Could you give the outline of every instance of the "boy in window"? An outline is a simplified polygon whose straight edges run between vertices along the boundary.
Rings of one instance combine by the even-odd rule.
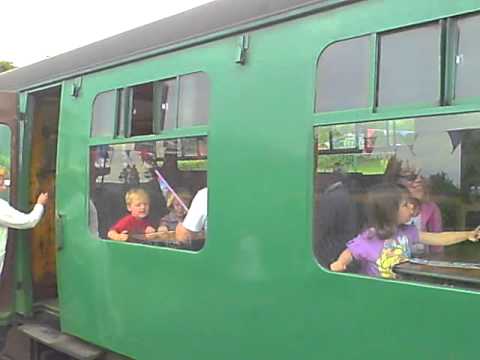
[[[127,241],[131,235],[137,234],[140,235],[155,233],[155,228],[153,227],[148,219],[150,205],[150,201],[148,193],[142,189],[135,188],[128,191],[125,196],[126,206],[129,213],[131,213],[118,220],[110,229],[107,234],[109,239],[119,241]]]

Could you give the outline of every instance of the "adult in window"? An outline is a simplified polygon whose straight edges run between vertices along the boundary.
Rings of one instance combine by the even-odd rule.
[[[392,157],[387,167],[387,178],[407,188],[411,196],[419,201],[419,210],[418,215],[412,218],[412,223],[416,226],[419,231],[426,232],[443,232],[441,211],[436,203],[431,200],[430,193],[427,181],[416,168],[407,162],[396,159],[396,157]],[[430,252],[442,252],[443,247],[439,246],[429,246]]]
[[[176,239],[179,241],[189,241],[203,238],[205,233],[207,232],[207,221],[208,189],[204,188],[199,190],[193,199],[187,214],[183,222],[178,224],[175,231]]]
[[[200,239],[204,239],[207,228],[207,220],[208,190],[206,186],[197,192],[192,201],[191,205],[183,222],[178,224],[175,231],[176,239],[179,241],[188,241]],[[198,139],[198,143],[197,152],[200,157],[206,157],[208,153],[208,145],[206,136]]]
[[[317,184],[324,190],[316,196],[314,232],[315,232],[314,245],[314,252],[316,257],[320,264],[328,268],[331,263],[337,258],[344,249],[348,241],[360,232],[362,224],[362,214],[359,203],[355,200],[358,190],[355,182],[347,177],[340,165],[336,165],[335,170],[329,175],[324,184]],[[357,268],[351,267],[350,271],[355,272]]]
[[[38,223],[42,216],[44,211],[44,207],[48,199],[48,193],[41,193],[38,197],[35,205],[33,209],[30,213],[23,213],[10,206],[8,202],[0,198],[0,273],[2,272],[5,255],[8,228],[22,229],[26,229],[34,227]],[[4,182],[4,178],[6,174],[6,170],[0,166],[0,189],[5,189]]]

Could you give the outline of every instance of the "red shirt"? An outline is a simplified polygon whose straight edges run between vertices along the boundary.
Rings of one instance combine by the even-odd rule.
[[[124,231],[128,231],[129,234],[144,234],[147,227],[152,225],[148,220],[140,218],[136,218],[129,214],[118,220],[109,230],[114,230],[118,233],[122,233]]]

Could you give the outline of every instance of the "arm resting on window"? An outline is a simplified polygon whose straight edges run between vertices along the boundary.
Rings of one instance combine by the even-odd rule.
[[[479,240],[479,228],[472,231],[444,232],[438,233],[420,232],[420,240],[424,243],[430,245],[452,245],[463,241],[468,240],[475,242]]]

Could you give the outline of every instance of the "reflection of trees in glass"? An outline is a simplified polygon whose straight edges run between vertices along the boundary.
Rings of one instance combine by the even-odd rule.
[[[372,174],[383,174],[385,170],[388,160],[392,154],[377,154],[373,155],[367,154],[336,154],[334,155],[321,155],[318,157],[317,170],[319,172],[331,172],[336,168],[340,168],[346,172],[354,172],[361,173],[365,175]]]
[[[0,154],[0,166],[4,167],[8,169],[10,168],[10,157],[6,155],[2,154]]]
[[[448,176],[444,171],[429,176],[429,181],[430,191],[441,211],[444,230],[448,230],[455,229],[458,222],[457,216],[459,208],[462,203],[462,198],[460,189],[456,187],[452,180]]]

